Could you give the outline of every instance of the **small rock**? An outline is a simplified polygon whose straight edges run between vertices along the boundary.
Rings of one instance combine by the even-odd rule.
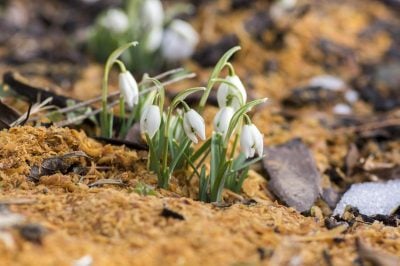
[[[283,201],[300,212],[308,211],[313,205],[315,201],[318,197],[321,191],[320,185],[321,177],[311,153],[301,140],[295,139],[282,145],[266,149],[265,152],[266,156],[263,161],[263,164],[271,179],[269,183],[269,186],[273,193],[279,197]]]

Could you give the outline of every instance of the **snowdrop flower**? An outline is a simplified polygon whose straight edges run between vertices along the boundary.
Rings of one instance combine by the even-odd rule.
[[[160,25],[159,27],[154,27],[148,32],[147,37],[145,43],[145,47],[148,52],[153,52],[159,48],[161,44],[163,35],[163,29]]]
[[[153,137],[159,129],[161,122],[160,108],[156,105],[146,105],[143,110],[140,121],[140,129],[142,133],[147,133],[151,139]]]
[[[133,108],[134,105],[138,104],[139,97],[138,86],[136,81],[132,75],[129,71],[124,71],[126,72],[121,72],[119,75],[119,87],[122,94],[125,100],[125,101],[130,108]]]
[[[160,0],[145,0],[142,7],[142,21],[144,21],[145,26],[151,29],[155,27],[160,28],[163,24],[164,16],[164,12],[162,4]]]
[[[161,46],[162,55],[167,61],[171,62],[175,62],[189,58],[192,55],[199,40],[198,34],[193,28],[190,24],[182,20],[176,19],[171,22],[171,23],[167,29],[165,30]]]
[[[258,156],[262,156],[263,152],[263,136],[258,129],[254,124],[243,125],[240,141],[241,151],[245,154],[246,158],[249,158],[254,156],[257,151]]]
[[[219,110],[214,119],[214,125],[215,131],[220,133],[225,137],[229,127],[230,121],[231,120],[233,116],[235,111],[234,110],[232,107],[226,106],[227,107],[223,107]]]
[[[247,94],[245,89],[240,79],[237,75],[231,75],[233,76],[228,76],[224,79],[236,86],[234,87],[229,85],[225,83],[221,83],[221,84],[218,90],[217,95],[218,104],[220,108],[227,106],[231,106],[236,110],[240,108],[247,100]]]
[[[205,125],[204,120],[195,110],[191,109],[189,111],[184,114],[183,123],[183,127],[185,132],[188,137],[193,143],[197,144],[198,142],[196,135],[200,138],[200,139],[205,140],[206,136],[205,135]]]
[[[118,9],[109,9],[101,19],[100,22],[101,25],[111,31],[115,33],[122,33],[126,31],[128,29],[129,25],[129,21],[127,15],[122,10]]]

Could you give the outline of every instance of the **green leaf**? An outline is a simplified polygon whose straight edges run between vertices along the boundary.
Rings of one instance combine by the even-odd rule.
[[[201,171],[199,181],[199,200],[202,201],[207,202],[208,200],[207,193],[208,195],[208,182],[206,181],[209,181],[206,176],[206,167],[203,165],[201,169]]]
[[[139,43],[135,41],[133,42],[128,43],[124,45],[123,45],[117,49],[112,52],[108,59],[106,63],[106,68],[108,72],[109,70],[109,69],[114,63],[117,59],[124,51],[133,46],[139,45],[137,44]]]
[[[210,148],[211,144],[212,138],[208,139],[207,139],[197,151],[191,156],[191,160],[195,162],[196,161],[199,159],[202,154],[203,154]]]
[[[203,87],[195,87],[187,89],[186,89],[177,94],[173,100],[171,104],[172,108],[174,108],[181,102],[185,100],[185,98],[192,94],[196,92],[203,91],[205,91],[205,88]]]
[[[241,172],[236,180],[233,181],[235,181],[230,188],[233,191],[237,193],[239,193],[242,187],[244,181],[247,177],[248,175],[249,167],[247,167],[242,171]]]
[[[253,164],[263,159],[264,156],[263,156],[252,159],[246,162],[245,160],[243,161],[239,161],[239,163],[233,164],[232,169],[231,171],[235,172],[240,170]],[[244,156],[242,153],[240,154]]]
[[[188,139],[187,139],[182,146],[181,148],[180,146],[180,150],[176,157],[175,157],[170,165],[170,173],[171,175],[174,170],[179,161],[182,157],[189,145],[190,145],[191,141]]]
[[[215,183],[218,176],[219,169],[221,160],[220,156],[221,136],[219,133],[213,133],[211,140],[211,161],[210,178],[210,182],[211,190],[214,186],[214,182]]]

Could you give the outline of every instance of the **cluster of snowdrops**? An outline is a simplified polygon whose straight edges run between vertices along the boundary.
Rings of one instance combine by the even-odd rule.
[[[103,136],[111,136],[113,116],[112,112],[107,104],[109,71],[114,64],[119,65],[121,71],[119,75],[120,101],[120,113],[125,119],[125,106],[131,110],[125,129],[130,127],[134,121],[140,121],[140,128],[142,136],[146,139],[149,148],[148,159],[148,169],[157,174],[159,187],[168,188],[171,176],[178,170],[189,170],[189,174],[186,178],[189,183],[193,177],[198,178],[199,189],[199,200],[210,202],[221,201],[223,188],[227,188],[235,192],[240,192],[244,180],[247,176],[250,165],[261,159],[263,152],[263,136],[251,120],[247,114],[253,107],[267,100],[259,99],[248,102],[245,88],[228,60],[241,47],[235,47],[226,52],[221,58],[212,72],[206,87],[196,87],[183,90],[176,95],[166,107],[165,87],[157,79],[146,77],[147,82],[154,85],[150,88],[139,86],[135,79],[118,58],[128,48],[138,43],[132,42],[121,47],[111,54],[106,64],[103,85],[103,107],[101,117],[101,127]],[[202,114],[211,90],[218,84],[217,99],[220,108],[214,119],[214,131],[208,139],[205,132],[205,123]],[[203,92],[198,104],[195,110],[184,101],[190,94]],[[224,78],[219,78],[220,72],[227,67],[229,75]],[[236,149],[240,142],[240,153]]]

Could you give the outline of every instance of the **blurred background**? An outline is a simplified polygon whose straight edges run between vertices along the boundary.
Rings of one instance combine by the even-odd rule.
[[[270,109],[262,114],[270,119],[272,114],[278,113],[289,121],[297,116],[300,107],[302,116],[316,117],[329,123],[330,115],[337,115],[332,123],[347,123],[384,112],[394,112],[400,105],[400,0],[335,1],[307,0],[226,0],[211,1],[204,0],[188,1],[128,0],[72,0],[68,1],[44,0],[1,0],[0,5],[0,76],[9,71],[16,71],[32,84],[78,100],[85,100],[99,95],[104,62],[111,51],[120,45],[135,40],[140,44],[123,55],[122,59],[139,80],[143,73],[155,74],[180,66],[197,74],[196,78],[170,86],[168,90],[175,91],[194,84],[201,85],[205,84],[212,68],[223,53],[233,46],[239,45],[243,48],[232,61],[251,98],[270,97]],[[4,99],[22,110],[27,107],[14,99]],[[116,89],[116,77],[111,79],[112,88]]]
[[[301,105],[310,100],[299,97],[290,97],[293,90],[310,86],[325,86],[329,95],[313,97],[328,97],[326,104],[335,112],[346,114],[354,111],[360,114],[368,114],[374,111],[387,111],[399,105],[400,39],[399,17],[400,2],[396,0],[338,1],[317,1],[287,0],[277,1],[237,0],[199,1],[105,0],[72,0],[68,1],[44,0],[2,0],[0,4],[0,73],[13,69],[31,80],[59,93],[85,100],[98,94],[103,62],[111,51],[123,43],[136,40],[141,44],[124,55],[123,60],[137,77],[146,72],[153,74],[181,65],[198,74],[196,82],[204,83],[211,68],[225,51],[238,44],[243,48],[233,61],[248,89],[258,96],[267,96],[275,102],[284,102],[291,105]],[[332,105],[339,91],[343,92],[341,106]],[[313,99],[321,104],[321,99]],[[360,97],[363,101],[357,102]]]

